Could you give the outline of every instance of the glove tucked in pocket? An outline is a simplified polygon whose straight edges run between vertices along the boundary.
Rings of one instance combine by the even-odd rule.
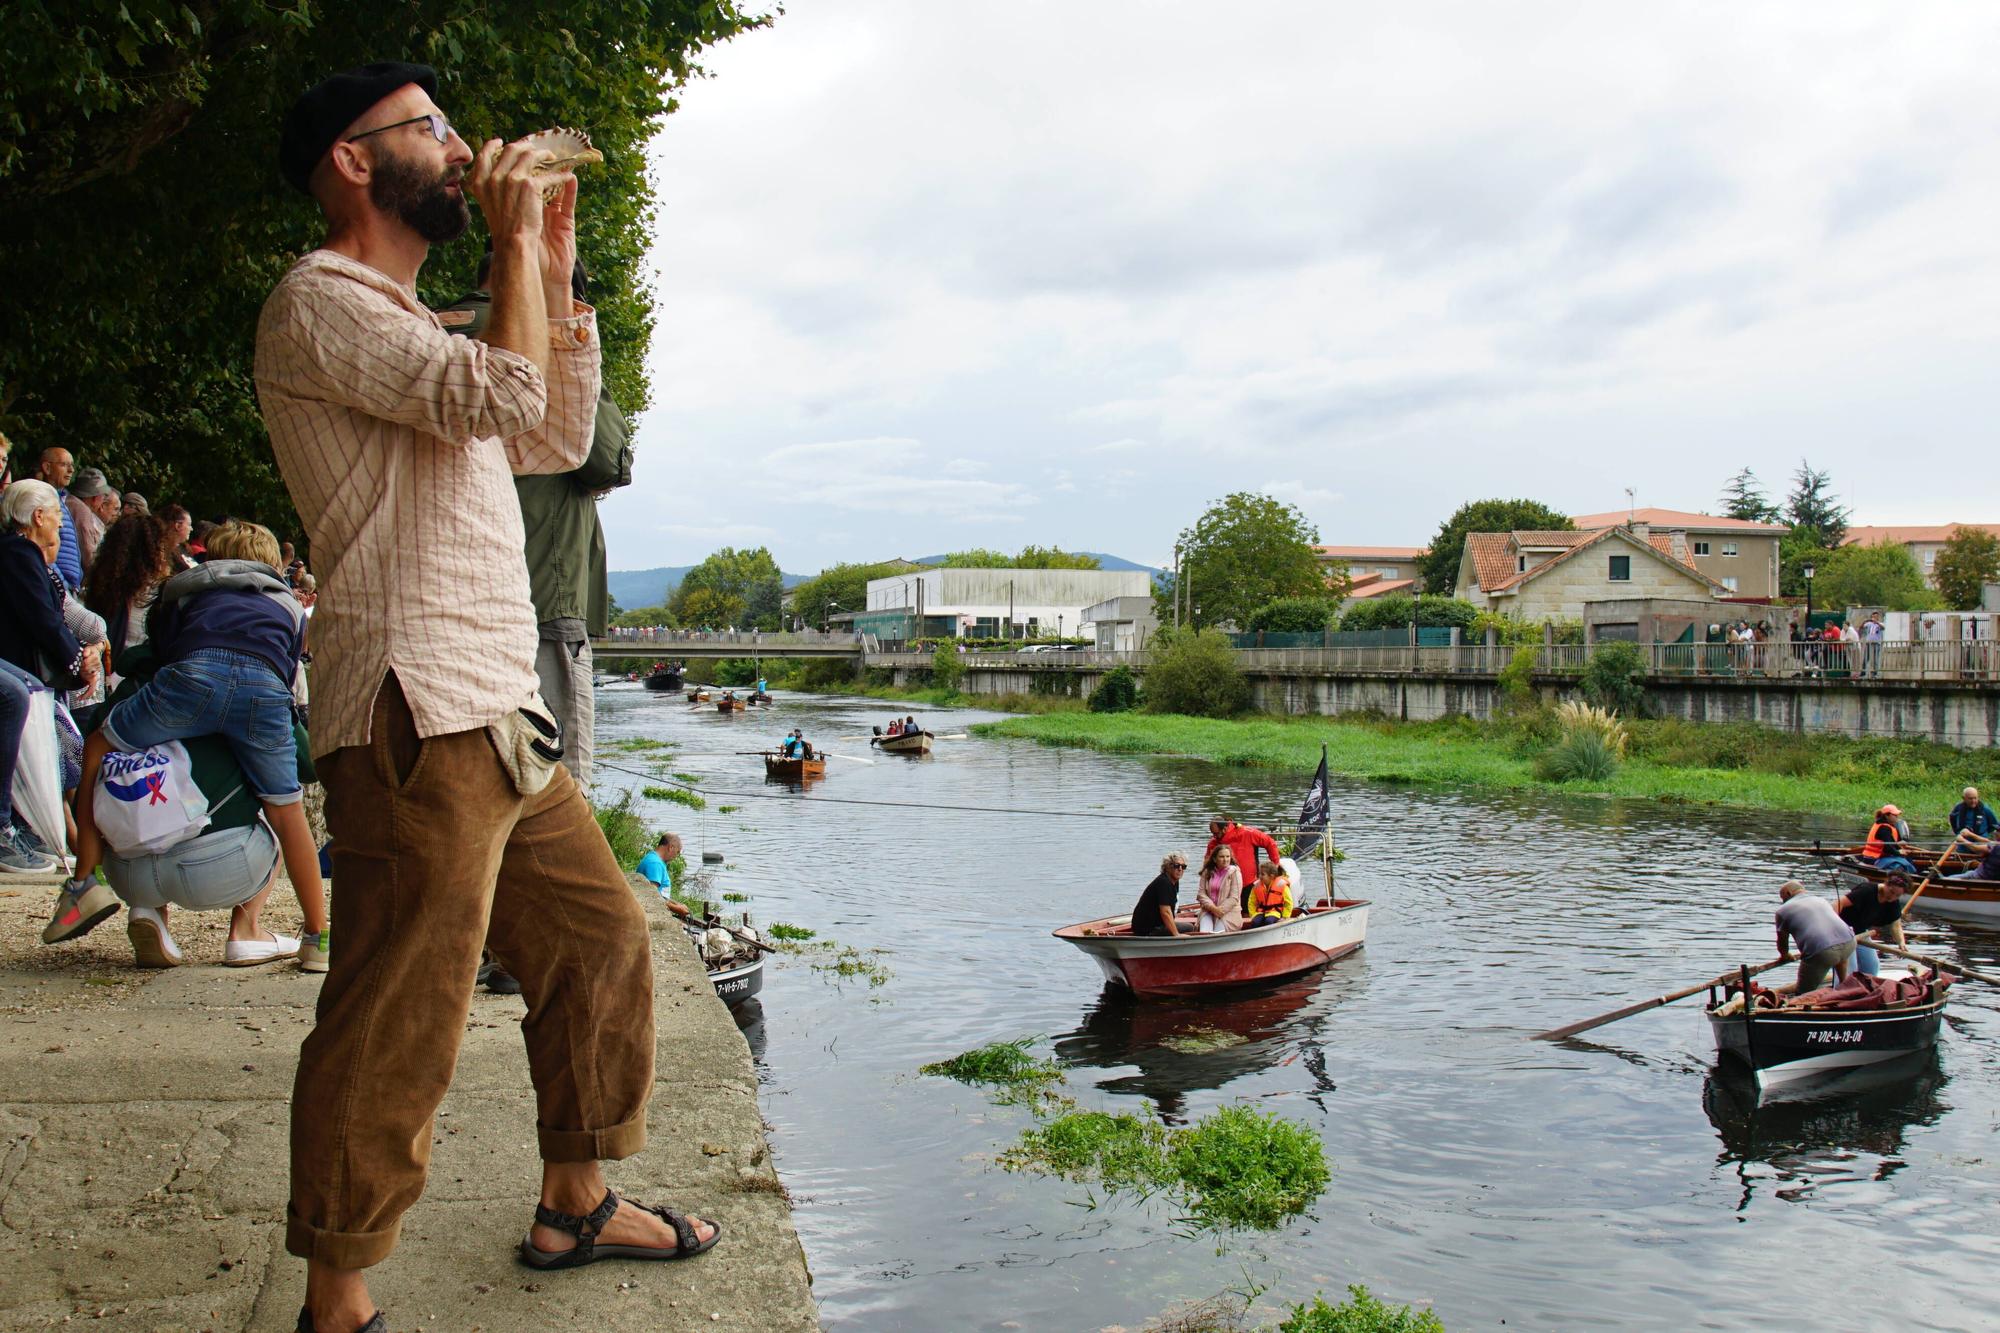
[[[521,797],[533,797],[545,789],[564,753],[561,725],[538,694],[532,694],[528,701],[485,729],[507,774]]]

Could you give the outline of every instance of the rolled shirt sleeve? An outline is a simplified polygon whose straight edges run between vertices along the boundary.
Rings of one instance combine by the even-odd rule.
[[[517,475],[553,474],[575,470],[589,457],[594,431],[601,375],[601,353],[596,334],[594,309],[577,302],[570,316],[550,320],[551,343],[546,412],[535,426],[503,438],[511,472]]]

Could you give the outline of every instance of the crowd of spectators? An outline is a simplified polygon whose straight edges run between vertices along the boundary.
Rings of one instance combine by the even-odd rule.
[[[78,467],[69,449],[48,447],[16,476],[13,444],[0,434],[0,705],[0,875],[53,875],[59,864],[57,853],[93,843],[92,830],[79,831],[77,816],[87,738],[101,730],[115,700],[134,693],[119,668],[149,675],[155,665],[148,647],[150,614],[168,581],[208,562],[210,539],[240,559],[248,550],[253,570],[270,566],[270,589],[308,626],[316,593],[315,579],[289,543],[275,563],[276,543],[260,527],[227,519],[196,521],[181,503],[154,506],[143,493],[115,488],[99,467]],[[141,963],[170,967],[181,960],[164,921],[168,899],[133,886],[162,880],[161,866],[106,853],[106,869],[115,895],[93,881],[66,881],[50,931],[69,939],[117,911],[121,898],[132,910],[134,955]],[[232,901],[204,900],[203,906],[237,908],[231,932],[232,960],[299,953],[299,943],[260,930],[256,910],[268,894],[277,859],[274,838],[269,858],[251,857],[256,883],[231,890]],[[62,826],[53,829],[45,811],[39,829],[17,801],[16,781],[26,763],[46,765],[52,752],[57,762]],[[224,798],[243,787],[243,778],[226,745],[196,766]],[[296,669],[290,680],[296,722],[305,722],[304,672]],[[230,837],[253,843],[265,835],[231,827]],[[31,709],[31,699],[46,692],[52,703],[47,713]],[[53,725],[54,737],[30,730],[31,716],[40,729]],[[256,821],[252,810],[237,826]]]

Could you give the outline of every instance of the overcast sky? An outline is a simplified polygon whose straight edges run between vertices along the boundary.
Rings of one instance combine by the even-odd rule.
[[[1747,463],[1779,493],[1802,455],[1831,473],[1861,522],[2000,521],[2000,95],[2000,9],[1984,4],[1263,4],[793,0],[776,25],[716,52],[656,143],[658,325],[635,485],[603,505],[613,569],[694,562],[720,544],[769,544],[785,569],[1035,541],[1165,563],[1177,532],[1229,490],[1261,489],[1299,504],[1329,542],[1421,545],[1463,500],[1520,493],[1577,514],[1639,504],[1712,510],[1724,479]]]

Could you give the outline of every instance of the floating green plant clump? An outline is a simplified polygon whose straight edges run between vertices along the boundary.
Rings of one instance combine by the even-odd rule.
[[[774,940],[795,942],[814,939],[816,932],[810,929],[786,923],[773,923],[769,928],[768,933]]]
[[[735,805],[723,805],[718,807],[718,813],[723,814],[728,814],[737,812],[742,807]]]
[[[723,901],[731,903],[746,903],[751,901],[750,896],[746,894],[733,892],[726,892],[722,894]]]
[[[701,775],[677,771],[669,775],[678,781],[690,784],[698,784],[701,780]]]
[[[684,789],[655,786],[645,786],[641,794],[649,799],[662,800],[677,803],[698,810],[706,807],[706,800],[698,794]]]
[[[626,738],[609,743],[609,749],[633,753],[654,750],[673,748],[676,743],[652,738]]]
[[[1316,1295],[1311,1305],[1294,1305],[1290,1316],[1278,1325],[1278,1333],[1445,1333],[1445,1326],[1436,1314],[1430,1311],[1416,1311],[1407,1306],[1392,1308],[1373,1296],[1364,1285],[1349,1285],[1349,1299],[1337,1306],[1329,1306],[1322,1295]]]
[[[824,952],[824,956],[814,959],[809,964],[814,971],[845,979],[864,978],[872,989],[887,983],[893,975],[887,967],[876,961],[872,955],[879,954],[880,950],[863,951],[831,941],[822,941],[811,947]]]
[[[1202,1224],[1238,1228],[1270,1229],[1302,1211],[1324,1190],[1331,1179],[1322,1144],[1315,1131],[1273,1115],[1239,1105],[1220,1109],[1172,1135],[1171,1174],[1185,1192],[1190,1214]]]
[[[1243,1035],[1210,1027],[1198,1026],[1163,1038],[1161,1044],[1167,1048],[1181,1054],[1199,1054],[1243,1044],[1248,1040]]]
[[[962,1053],[949,1059],[920,1066],[920,1073],[950,1078],[968,1084],[1018,1085],[1061,1081],[1061,1067],[1055,1061],[1038,1058],[1029,1052],[1035,1038],[1026,1038],[1015,1041],[997,1041]]]
[[[1154,1119],[1095,1111],[1069,1111],[1024,1132],[1020,1144],[1003,1152],[999,1160],[1005,1169],[1036,1171],[1117,1191],[1170,1194],[1196,1229],[1274,1229],[1302,1211],[1323,1191],[1331,1178],[1321,1142],[1312,1130],[1241,1105],[1212,1112],[1187,1128],[1171,1131]]]

